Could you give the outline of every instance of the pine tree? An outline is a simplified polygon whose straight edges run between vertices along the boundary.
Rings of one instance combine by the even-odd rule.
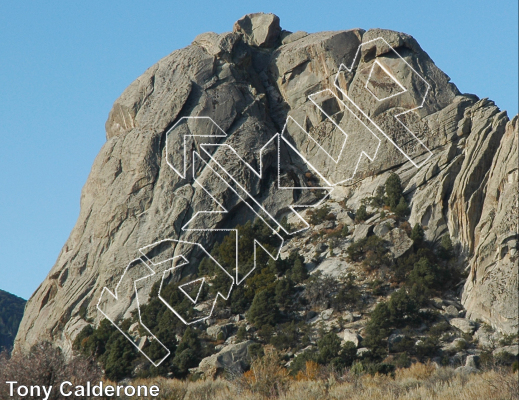
[[[248,312],[248,317],[251,322],[257,327],[262,327],[266,325],[274,326],[276,322],[279,310],[275,302],[274,296],[271,290],[262,290],[255,295],[254,299],[250,308]]]
[[[420,224],[416,223],[412,230],[410,238],[412,239],[415,246],[418,246],[423,243],[424,237],[425,239],[425,234],[423,228]]]
[[[393,210],[396,208],[402,196],[403,190],[401,185],[401,181],[398,175],[393,172],[388,178],[385,185],[385,188],[387,196],[388,204],[391,208]]]
[[[297,257],[292,268],[292,280],[296,283],[300,283],[307,279],[308,279],[308,272],[305,265],[304,266],[303,260],[299,257]]]
[[[365,205],[361,205],[358,209],[355,215],[355,220],[358,222],[365,221],[369,216],[367,212],[366,207]]]
[[[289,307],[292,303],[291,297],[293,292],[293,282],[288,278],[286,279],[282,279],[277,281],[275,288],[275,298],[276,302],[280,307],[285,308]]]
[[[397,206],[396,206],[394,210],[397,215],[401,217],[403,217],[409,213],[409,208],[407,202],[406,202],[404,197],[402,196],[399,201]]]

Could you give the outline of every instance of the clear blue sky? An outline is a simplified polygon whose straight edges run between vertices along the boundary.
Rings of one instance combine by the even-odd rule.
[[[129,84],[150,66],[174,50],[188,45],[197,34],[208,31],[223,32],[232,30],[233,23],[244,14],[259,11],[277,13],[284,29],[312,32],[360,27],[366,29],[377,27],[402,31],[413,35],[438,66],[448,74],[461,91],[493,99],[497,105],[515,115],[518,109],[518,9],[515,0],[430,1],[426,3],[415,1],[207,1],[48,1],[4,1],[0,3],[0,207],[0,288],[27,299],[43,280],[54,263],[78,216],[80,193],[95,157],[105,140],[104,124],[113,102]]]

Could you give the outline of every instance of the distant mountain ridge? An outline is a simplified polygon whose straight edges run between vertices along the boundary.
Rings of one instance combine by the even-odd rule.
[[[0,350],[7,349],[12,347],[23,315],[26,302],[27,301],[17,296],[2,290],[0,290]]]

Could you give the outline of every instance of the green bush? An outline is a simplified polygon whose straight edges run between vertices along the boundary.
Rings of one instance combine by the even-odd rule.
[[[299,336],[297,328],[294,321],[281,325],[276,335],[271,337],[270,342],[275,347],[279,350],[283,350],[296,347],[299,340]]]
[[[396,368],[407,368],[411,366],[411,360],[406,352],[403,352],[394,358],[393,362]]]
[[[272,290],[263,290],[258,293],[255,296],[251,306],[248,312],[248,320],[257,327],[262,327],[266,325],[274,326],[278,317],[279,311],[275,301],[275,296]]]
[[[82,354],[88,356],[94,356],[100,363],[103,367],[106,377],[114,381],[118,381],[122,379],[130,376],[133,369],[133,362],[138,358],[139,354],[133,345],[114,327],[110,321],[104,318],[96,329],[88,325],[78,334],[73,344],[73,348]]]
[[[248,346],[247,351],[249,358],[250,361],[254,361],[255,359],[260,358],[264,356],[264,352],[263,347],[261,344],[257,343],[253,343]]]
[[[237,334],[237,340],[241,342],[242,341],[246,340],[248,336],[247,333],[247,331],[245,325],[241,325],[238,329]]]
[[[294,285],[290,278],[282,279],[277,281],[275,288],[275,300],[278,306],[284,309],[288,309],[292,304],[292,298],[294,291]]]
[[[317,342],[318,350],[318,355],[317,359],[318,363],[322,364],[326,364],[330,363],[332,359],[336,357],[339,353],[341,349],[341,342],[338,336],[333,332],[328,332]]]
[[[393,292],[388,303],[388,307],[390,314],[390,321],[392,326],[398,328],[417,322],[419,319],[419,306],[413,297],[406,292],[404,287],[399,290],[394,292]]]
[[[397,205],[394,209],[394,211],[398,217],[404,217],[410,213],[410,210],[408,205],[403,196],[401,196],[399,201]]]
[[[362,261],[366,256],[367,252],[372,252],[380,258],[383,258],[388,252],[384,244],[384,240],[379,237],[374,235],[365,238],[351,244],[347,249],[347,253],[349,257],[352,261]]]
[[[453,246],[452,241],[449,234],[444,234],[446,235],[442,236],[439,250],[439,256],[444,259],[449,259],[453,257]]]
[[[387,180],[385,184],[385,189],[387,196],[387,205],[394,211],[399,203],[400,200],[403,194],[403,191],[400,178],[396,173],[391,173]]]
[[[334,214],[330,213],[330,207],[327,205],[324,206],[317,209],[311,210],[308,211],[307,214],[310,218],[309,219],[310,224],[314,225],[318,225],[325,221],[326,220],[334,220],[335,218]]]
[[[392,264],[388,256],[388,251],[385,245],[385,241],[376,235],[372,235],[351,244],[347,249],[347,253],[351,261],[362,261],[363,266],[370,271],[376,269],[378,269],[383,266],[388,266]]]
[[[368,200],[370,200],[370,204],[374,207],[382,207],[386,204],[387,200],[387,199],[384,194],[385,190],[386,189],[382,186],[378,186],[380,187],[377,187],[375,196],[372,197]]]
[[[412,230],[410,237],[412,239],[415,246],[416,247],[420,246],[423,242],[425,237],[425,233],[423,228],[420,224],[416,223]]]
[[[291,270],[291,279],[296,283],[300,283],[308,279],[309,275],[306,267],[304,263],[304,259],[301,257],[297,257],[294,262],[293,266]]]
[[[355,283],[356,276],[350,273],[345,276],[345,278],[340,281],[339,288],[337,294],[333,299],[332,305],[334,309],[339,310],[344,309],[344,305],[353,305],[357,304],[361,297],[361,293],[359,289]]]
[[[355,220],[356,222],[360,222],[364,221],[369,218],[369,214],[367,212],[366,207],[365,205],[361,205],[358,209],[355,214]]]
[[[429,357],[436,355],[439,349],[438,339],[434,337],[427,337],[420,343],[415,346],[416,356],[422,361]]]
[[[300,371],[304,371],[306,367],[306,361],[312,361],[317,362],[318,354],[316,350],[307,350],[300,354],[295,357],[290,365],[290,373],[295,376]]]

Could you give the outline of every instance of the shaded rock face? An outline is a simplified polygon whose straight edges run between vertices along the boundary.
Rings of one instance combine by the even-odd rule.
[[[6,349],[10,350],[12,348],[17,331],[24,312],[25,300],[2,290],[0,290],[0,352]]]
[[[481,216],[474,229],[473,256],[470,261],[470,272],[464,291],[462,300],[467,312],[467,316],[474,319],[481,318],[496,327],[501,327],[504,333],[515,334],[519,328],[518,323],[518,273],[517,268],[519,256],[517,231],[519,198],[518,183],[519,178],[518,165],[518,116],[507,123],[504,134],[490,166],[483,179],[486,184],[485,189],[481,196]]]
[[[129,262],[139,256],[137,249],[165,238],[193,241],[210,249],[216,238],[212,233],[199,230],[184,231],[181,227],[198,212],[214,207],[206,193],[194,183],[192,173],[180,176],[167,165],[177,163],[186,147],[200,151],[202,143],[230,144],[249,165],[262,165],[265,175],[260,181],[239,165],[226,167],[256,200],[278,220],[289,212],[289,205],[319,200],[298,189],[277,191],[277,148],[271,147],[259,152],[278,132],[321,171],[320,185],[342,182],[331,195],[348,198],[347,205],[356,210],[362,198],[374,195],[392,170],[400,174],[411,209],[410,222],[423,224],[428,240],[437,240],[449,232],[471,270],[462,299],[471,318],[480,318],[507,332],[517,326],[517,255],[515,251],[517,212],[517,116],[512,122],[491,101],[461,94],[410,35],[381,29],[291,34],[280,30],[279,18],[270,14],[250,14],[237,21],[232,32],[200,34],[189,47],[175,51],[154,65],[129,86],[115,102],[106,124],[107,140],[96,159],[81,195],[81,213],[51,272],[29,300],[15,344],[26,349],[39,340],[52,340],[66,350],[90,318],[99,323],[96,305],[104,287],[114,289]],[[255,216],[226,185],[219,184],[203,162],[186,159],[187,167],[205,185],[210,186],[217,199],[226,199],[227,214],[212,214],[193,226],[198,229],[231,228]],[[306,177],[309,167],[286,145],[280,152],[286,164],[281,166],[280,181],[292,187],[313,187]],[[190,120],[178,128],[192,135],[185,141],[168,142],[169,133],[183,117],[210,117],[227,135],[214,135],[207,141],[195,136],[215,132],[214,126]],[[351,115],[340,103],[346,95],[388,134],[375,136],[365,130],[361,114]],[[394,115],[419,105],[427,87],[424,106],[409,114],[407,122],[427,149],[408,138]],[[379,66],[389,66],[399,80],[411,88],[400,103],[393,100],[394,88]],[[118,317],[128,317],[137,305],[134,295],[120,310]],[[365,90],[371,72],[385,84]],[[347,157],[333,152],[344,147],[344,132],[348,132]],[[225,161],[229,157],[221,146],[213,155]],[[429,86],[419,81],[413,71],[419,71]],[[187,266],[175,280],[193,272]],[[407,156],[390,142],[401,142]],[[321,143],[316,147],[302,129]],[[431,155],[433,156],[418,170],[415,166]],[[120,289],[130,293],[134,289],[128,284]],[[363,150],[375,157],[358,157]]]

